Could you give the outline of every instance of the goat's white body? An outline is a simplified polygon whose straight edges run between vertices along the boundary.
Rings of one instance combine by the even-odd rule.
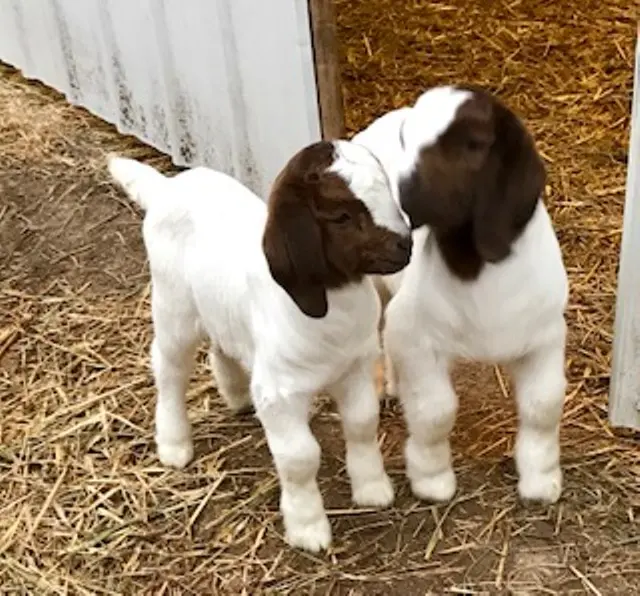
[[[385,285],[392,296],[385,313],[384,341],[387,363],[387,391],[401,397],[409,429],[406,451],[407,470],[414,492],[425,499],[446,500],[453,496],[456,484],[452,468],[448,437],[455,420],[458,401],[448,373],[453,360],[462,359],[509,365],[514,375],[520,423],[516,448],[516,461],[520,476],[519,491],[523,498],[555,502],[561,493],[558,434],[565,388],[564,357],[566,330],[564,312],[568,297],[568,281],[559,245],[545,206],[540,200],[533,216],[518,239],[513,243],[511,256],[497,264],[485,264],[478,278],[472,281],[461,281],[447,268],[433,236],[425,226],[413,232],[414,246],[409,266],[397,274],[377,278],[376,282]],[[398,178],[410,161],[400,145],[400,127],[411,107],[387,113],[351,139],[377,155],[387,171],[391,185],[397,191]],[[431,118],[438,123],[421,146],[431,144],[448,125],[455,112],[449,104],[444,119],[432,111]],[[444,91],[440,99],[448,101]],[[452,105],[464,98],[461,94]]]
[[[260,357],[268,359],[268,369],[260,372],[261,394],[267,400],[276,392],[281,397],[316,391],[335,381],[343,375],[356,357],[374,355],[377,348],[373,332],[379,315],[379,303],[370,280],[328,292],[329,310],[327,316],[319,320],[305,316],[271,277],[261,245],[266,216],[266,205],[245,187],[221,173],[198,167],[166,180],[167,190],[176,200],[164,202],[148,212],[144,224],[144,237],[149,257],[154,289],[177,293],[175,302],[181,312],[190,303],[198,314],[197,320],[212,342],[249,371],[260,369]]]
[[[522,234],[512,246],[512,256],[497,265],[487,263],[478,278],[471,282],[461,280],[450,273],[428,228],[422,228],[414,232],[414,249],[410,263],[405,270],[388,278],[382,278],[390,292],[403,304],[403,315],[442,352],[456,358],[495,363],[512,361],[549,342],[551,336],[557,335],[558,316],[565,310],[568,294],[568,284],[559,246],[544,205],[540,201],[533,217]]]
[[[355,502],[365,505],[388,505],[393,498],[393,488],[384,470],[377,440],[378,402],[371,372],[379,350],[377,328],[381,307],[371,279],[328,292],[329,313],[319,320],[305,316],[271,276],[261,245],[266,218],[266,205],[243,185],[222,173],[199,167],[168,179],[147,166],[130,160],[116,159],[109,164],[113,175],[139,204],[146,208],[143,233],[151,270],[154,331],[152,361],[158,392],[156,415],[156,441],[161,462],[181,468],[193,458],[193,447],[184,398],[195,350],[205,335],[211,340],[210,360],[220,393],[232,409],[242,410],[252,402],[264,429],[281,480],[281,502],[288,542],[314,551],[330,544],[330,529],[315,478],[321,451],[308,426],[308,413],[313,396],[328,389],[338,402],[347,442],[347,464]]]

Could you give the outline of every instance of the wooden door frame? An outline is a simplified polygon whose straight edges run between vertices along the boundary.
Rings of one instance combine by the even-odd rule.
[[[340,61],[340,54],[334,5],[333,0],[308,0],[309,15],[310,15],[312,45],[314,56],[315,73],[322,138],[326,139],[344,138],[346,131],[345,127],[344,108],[341,84]]]

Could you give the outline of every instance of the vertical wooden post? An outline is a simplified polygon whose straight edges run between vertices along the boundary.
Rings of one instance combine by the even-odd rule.
[[[309,6],[316,75],[316,80],[318,91],[318,101],[323,139],[331,139],[344,137],[345,132],[344,111],[339,64],[339,46],[337,36],[335,14],[332,0],[309,0]]]
[[[640,23],[638,23],[638,32],[636,46],[629,156],[628,157],[626,191],[616,306],[609,405],[609,418],[612,425],[640,430]]]

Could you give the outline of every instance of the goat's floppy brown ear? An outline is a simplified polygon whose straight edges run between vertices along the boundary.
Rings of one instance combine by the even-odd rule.
[[[322,318],[327,314],[328,308],[326,287],[323,283],[327,276],[327,266],[323,249],[321,233],[309,205],[297,200],[285,201],[283,196],[271,196],[272,205],[263,236],[263,249],[272,277],[289,295],[303,313],[312,318]]]
[[[478,185],[475,191],[475,200],[473,216],[473,230],[476,249],[484,261],[496,263],[509,256],[512,244],[532,216],[538,201],[543,192],[546,179],[546,171],[541,158],[536,150],[533,140],[514,115],[505,111],[495,116],[501,120],[496,137],[495,155],[496,161],[493,168],[487,168],[486,175],[491,178]]]

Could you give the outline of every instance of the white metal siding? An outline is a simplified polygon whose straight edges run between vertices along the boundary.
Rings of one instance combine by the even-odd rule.
[[[628,163],[626,193],[616,306],[609,409],[609,415],[612,426],[627,427],[640,431],[640,267],[638,260],[640,253],[640,24],[639,22],[636,46],[629,156]]]
[[[321,138],[307,0],[54,0],[46,1],[0,0],[0,59],[21,69],[26,77],[37,79],[65,94],[68,100],[115,124],[121,132],[134,135],[172,156],[177,165],[207,165],[229,173],[263,196],[279,170],[294,151]]]

